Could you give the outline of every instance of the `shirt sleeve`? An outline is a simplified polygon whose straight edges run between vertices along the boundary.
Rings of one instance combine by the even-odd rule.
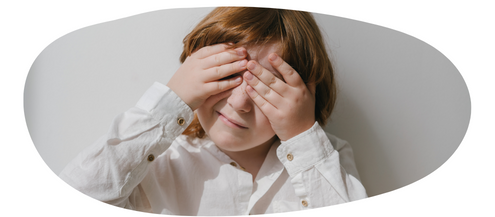
[[[299,205],[301,209],[321,207],[353,201],[367,197],[366,190],[359,180],[359,176],[354,161],[352,149],[347,142],[325,132],[316,121],[311,128],[295,137],[281,143],[277,150],[277,155],[279,159],[285,167],[289,175],[296,194],[301,200]]]
[[[155,82],[145,93],[134,107],[115,117],[109,131],[92,145],[87,148],[82,152],[64,168],[59,177],[73,187],[87,195],[104,202],[132,209],[136,203],[143,203],[143,193],[138,186],[146,174],[148,166],[154,159],[165,151],[171,144],[186,128],[191,122],[194,116],[192,110],[171,90],[161,83]]]

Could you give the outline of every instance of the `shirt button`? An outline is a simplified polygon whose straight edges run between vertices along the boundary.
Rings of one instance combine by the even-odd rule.
[[[234,162],[232,162],[229,164],[235,167],[237,167],[237,164]]]
[[[152,162],[155,158],[153,154],[149,154],[151,155],[148,155],[147,160],[150,162]]]
[[[181,126],[184,125],[185,121],[184,118],[180,117],[177,119],[177,123]]]
[[[294,160],[293,159],[293,155],[289,153],[288,155],[287,153],[287,159],[290,161]]]
[[[306,200],[302,200],[302,202],[301,202],[304,207],[307,207],[308,206],[308,202]]]

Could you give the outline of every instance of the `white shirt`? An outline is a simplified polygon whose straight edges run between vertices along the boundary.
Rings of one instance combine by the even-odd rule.
[[[327,206],[351,201],[367,197],[366,192],[359,179],[350,145],[345,141],[324,132],[317,122],[308,130],[287,141],[278,141],[273,144],[254,182],[250,173],[245,172],[238,164],[217,148],[215,144],[207,138],[201,139],[189,137],[181,134],[193,119],[194,115],[190,108],[176,94],[163,84],[155,83],[146,92],[134,107],[116,117],[108,133],[82,152],[61,171],[60,177],[69,184],[80,191],[96,199],[118,206],[136,210],[156,213],[190,215],[243,215],[282,212]],[[185,121],[181,126],[180,119]]]

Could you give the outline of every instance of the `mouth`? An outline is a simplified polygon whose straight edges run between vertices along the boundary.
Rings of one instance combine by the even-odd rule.
[[[243,125],[238,122],[231,119],[221,113],[217,111],[215,112],[219,115],[219,119],[227,125],[234,128],[244,129],[248,129],[249,128]]]

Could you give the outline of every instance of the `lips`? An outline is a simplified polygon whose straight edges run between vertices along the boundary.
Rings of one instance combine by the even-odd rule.
[[[227,125],[233,127],[244,129],[248,129],[249,128],[240,123],[228,117],[217,111],[216,111],[219,116],[220,119]]]

